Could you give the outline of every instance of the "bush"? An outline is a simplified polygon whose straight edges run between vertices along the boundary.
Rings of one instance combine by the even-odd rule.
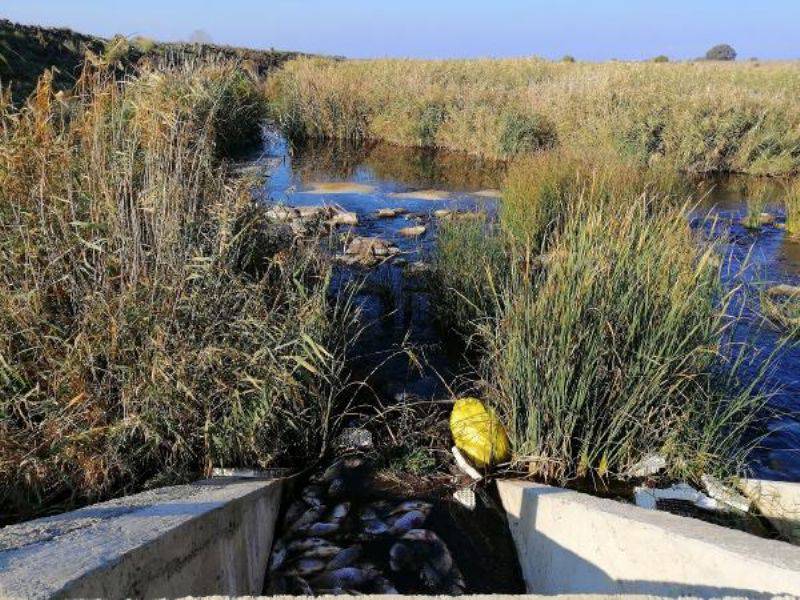
[[[331,305],[327,296],[330,266],[314,249],[281,244],[278,236],[264,235],[264,209],[253,203],[249,181],[234,185],[217,159],[221,148],[230,146],[232,130],[252,130],[260,111],[245,104],[258,95],[234,67],[218,65],[147,71],[119,83],[103,74],[86,74],[69,102],[58,101],[46,76],[25,108],[0,107],[0,510],[11,519],[208,474],[212,466],[272,467],[305,464],[319,455],[336,426],[335,402],[341,387],[343,360],[352,313],[346,300]]]
[[[655,57],[654,56],[653,61],[655,63],[668,63],[669,61],[669,57],[665,55],[659,55]]]
[[[555,125],[547,118],[538,114],[528,114],[513,113],[505,116],[500,134],[499,144],[500,154],[509,157],[524,153],[529,153],[554,147],[558,140]]]
[[[706,60],[721,61],[734,61],[737,56],[735,49],[729,45],[725,44],[720,44],[713,47],[707,51],[705,56]]]
[[[562,62],[567,63],[575,63],[576,59],[571,55],[564,55],[561,60]]]

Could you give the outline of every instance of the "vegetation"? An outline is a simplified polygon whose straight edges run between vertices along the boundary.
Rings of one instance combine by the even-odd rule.
[[[800,168],[800,71],[793,63],[743,64],[701,61],[694,63],[613,62],[602,64],[552,62],[536,59],[437,61],[385,60],[347,61],[304,58],[288,62],[270,81],[269,94],[273,114],[290,138],[336,138],[359,142],[376,139],[407,146],[433,146],[501,159],[555,145],[577,156],[589,149],[599,157],[619,157],[645,165],[656,162],[691,173],[740,172],[763,175],[791,174]]]
[[[762,413],[766,397],[736,383],[736,371],[745,354],[726,349],[728,295],[721,288],[718,258],[714,247],[697,239],[687,224],[684,206],[662,193],[664,181],[625,162],[598,165],[562,154],[550,154],[512,165],[499,223],[481,236],[462,225],[446,225],[438,249],[436,276],[472,313],[467,333],[481,356],[479,370],[485,395],[505,422],[514,448],[514,465],[542,479],[563,483],[575,477],[619,475],[642,457],[657,450],[667,457],[671,476],[697,479],[703,471],[725,476],[736,473],[752,444],[748,435]],[[501,244],[505,251],[481,260],[484,251]],[[463,328],[463,316],[446,307],[442,317],[455,316]]]
[[[40,76],[48,69],[53,69],[53,85],[56,90],[68,90],[73,87],[80,75],[87,56],[96,64],[102,63],[116,67],[121,73],[143,62],[158,64],[165,60],[176,62],[189,59],[206,60],[224,60],[237,63],[260,76],[274,69],[287,60],[298,56],[298,53],[252,50],[205,44],[157,43],[141,36],[131,39],[118,35],[110,40],[78,33],[70,30],[21,25],[0,18],[0,80],[7,88],[10,84],[14,101],[21,104],[33,91]]]
[[[707,51],[705,56],[706,60],[719,61],[733,61],[737,58],[737,53],[733,47],[727,44],[720,44],[713,47]]]
[[[786,228],[788,233],[794,236],[800,235],[800,178],[795,178],[786,185],[784,193],[784,199],[786,214]]]
[[[221,157],[260,125],[264,109],[257,82],[234,65],[187,63],[182,66],[148,68],[119,82],[106,71],[84,70],[72,94],[55,94],[53,76],[47,72],[26,106],[15,110],[6,94],[0,107],[0,509],[4,520],[206,474],[213,465],[266,467],[304,464],[318,456],[345,411],[337,403],[353,312],[345,296],[332,303],[327,296],[330,265],[311,248],[296,245],[279,230],[266,225],[263,210],[251,200],[250,183],[229,180]]]

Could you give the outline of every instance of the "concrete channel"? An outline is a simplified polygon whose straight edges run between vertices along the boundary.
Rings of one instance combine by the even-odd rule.
[[[228,476],[150,491],[0,530],[0,598],[255,597],[261,594],[283,487],[279,479]],[[760,538],[700,521],[644,509],[559,488],[511,480],[497,482],[530,597],[541,595],[564,597],[752,597],[800,596],[800,546]]]

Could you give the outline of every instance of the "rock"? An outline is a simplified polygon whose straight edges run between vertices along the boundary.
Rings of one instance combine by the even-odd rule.
[[[424,235],[428,229],[425,226],[419,225],[417,226],[412,226],[403,228],[398,231],[399,235],[406,237],[418,237]]]
[[[358,225],[358,218],[356,213],[347,211],[336,210],[334,214],[327,221],[331,226],[344,225],[354,226]]]
[[[266,212],[267,219],[276,223],[291,223],[300,216],[299,212],[293,207],[284,205],[276,205],[269,208]]]
[[[433,211],[433,216],[437,218],[445,218],[451,215],[453,211],[446,209],[440,209]]]
[[[776,217],[769,213],[763,212],[758,215],[758,220],[761,225],[775,225]]]
[[[350,257],[349,264],[361,264],[367,266],[371,266],[382,260],[399,253],[399,249],[391,243],[379,238],[365,237],[356,237],[351,240],[344,253]]]
[[[769,520],[782,536],[796,544],[800,543],[800,484],[792,482],[769,481],[753,479],[742,479],[739,484],[741,489],[747,497],[751,499],[762,515]]]
[[[378,210],[376,214],[377,218],[395,218],[408,212],[405,208],[383,208]]]
[[[396,193],[392,193],[391,196],[398,198],[404,199],[437,200],[445,200],[450,197],[450,193],[446,191],[429,189],[427,190],[418,190]]]
[[[649,454],[629,468],[624,474],[626,477],[644,477],[656,474],[667,466],[666,458],[658,454]]]
[[[425,274],[431,271],[431,265],[422,261],[416,261],[405,265],[405,272],[410,275],[420,275]]]

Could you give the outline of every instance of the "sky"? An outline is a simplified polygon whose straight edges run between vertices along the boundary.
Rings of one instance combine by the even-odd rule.
[[[646,59],[663,53],[674,59],[696,58],[716,43],[731,43],[742,58],[800,59],[800,0],[337,0],[140,0],[120,2],[93,0],[0,0],[0,16],[23,23],[65,27],[106,37],[116,34],[141,35],[164,41],[188,40],[195,30],[203,30],[217,43],[260,48],[274,48],[353,57],[420,57],[424,58],[538,56],[555,59],[568,54],[582,60]]]

